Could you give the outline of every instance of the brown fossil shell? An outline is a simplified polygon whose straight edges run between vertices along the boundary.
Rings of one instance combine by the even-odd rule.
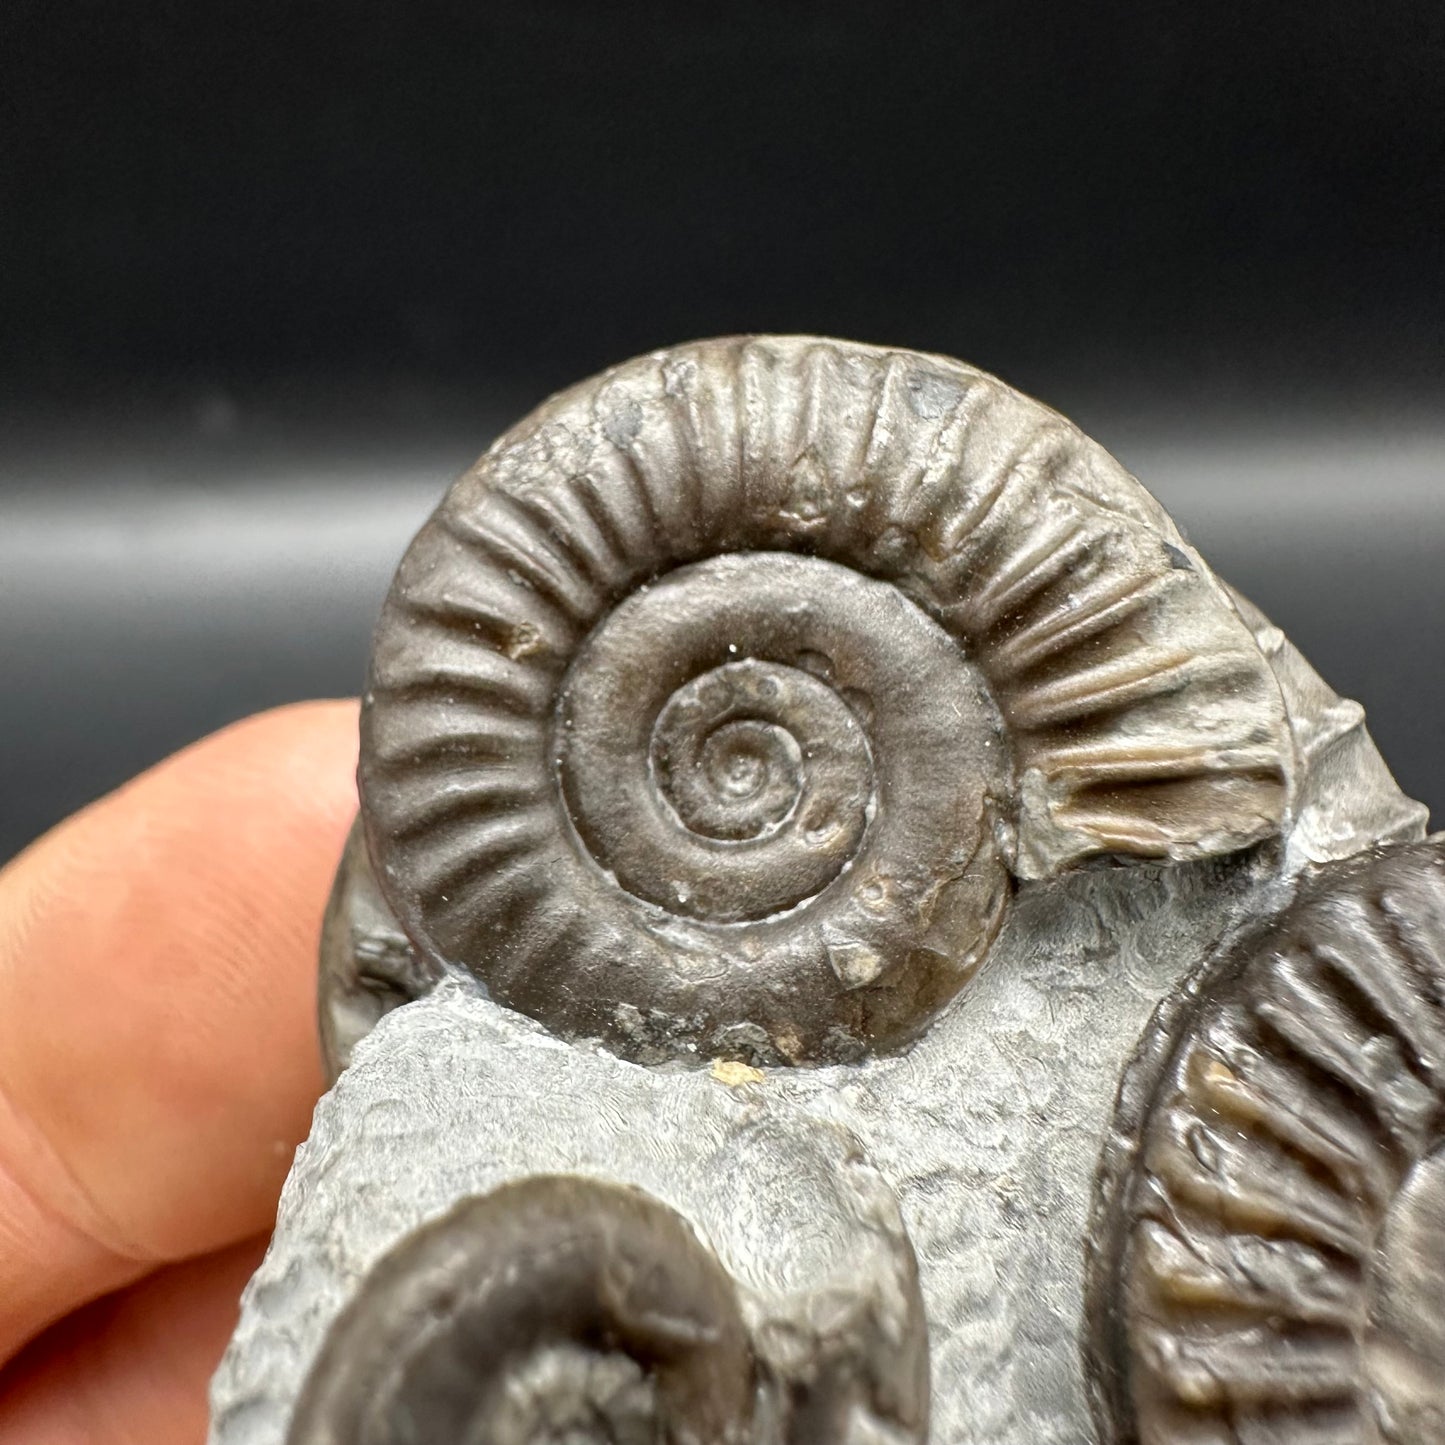
[[[427,993],[440,980],[441,969],[420,955],[399,929],[375,883],[358,818],[349,833],[323,919],[318,976],[317,1015],[321,1052],[329,1086],[349,1064],[353,1048],[386,1013]]]
[[[453,488],[404,558],[378,628],[364,713],[360,777],[368,848],[380,891],[425,958],[473,972],[500,1002],[641,1061],[727,1054],[766,1063],[839,1060],[906,1043],[967,980],[1001,925],[1015,878],[1039,878],[1093,856],[1178,859],[1235,851],[1279,831],[1292,757],[1281,699],[1270,669],[1222,588],[1141,486],[1067,421],[988,376],[948,359],[807,338],[745,338],[688,345],[633,361],[553,399],[505,436]]]
[[[1106,1160],[1099,1217],[1107,1243],[1094,1270],[1091,1349],[1101,1381],[1103,1438],[1154,1445],[1177,1442],[1433,1445],[1445,1438],[1445,839],[1382,850],[1322,869],[1283,917],[1212,964],[1190,997],[1157,1021],[1149,1046],[1122,1089],[1117,1131],[1128,1147]]]
[[[602,1439],[676,1445],[739,1445],[750,1438],[757,1382],[746,1328],[732,1281],[677,1214],[639,1191],[579,1178],[534,1177],[465,1202],[411,1236],[381,1263],[327,1337],[293,1417],[287,1445],[404,1445],[424,1441],[486,1441],[490,1445],[527,1445],[540,1440]]]
[[[823,1445],[863,1439],[920,1445],[929,1435],[928,1337],[915,1260],[902,1237],[896,1272],[853,1295],[821,1290],[805,1304],[743,1290],[680,1214],[640,1188],[569,1174],[528,1176],[462,1202],[405,1237],[373,1267],[331,1326],[311,1367],[291,1419],[287,1445],[422,1445],[452,1441],[507,1445],[600,1440],[625,1445]]]

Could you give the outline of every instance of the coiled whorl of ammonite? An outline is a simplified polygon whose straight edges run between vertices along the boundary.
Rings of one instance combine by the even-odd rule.
[[[640,1191],[579,1178],[535,1177],[468,1200],[410,1236],[377,1266],[328,1334],[293,1416],[287,1445],[732,1445],[751,1440],[757,1382],[749,1338],[732,1281],[679,1215]]]
[[[1192,996],[1166,1007],[1122,1090],[1114,1148],[1106,1157],[1098,1219],[1104,1236],[1092,1283],[1093,1356],[1103,1388],[1100,1404],[1105,1439],[1149,1445],[1225,1441],[1312,1445],[1438,1445],[1445,1437],[1445,838],[1324,867],[1280,920],[1248,939],[1207,969]]]
[[[765,1063],[840,1060],[907,1042],[971,975],[1000,926],[1015,877],[1037,878],[1096,854],[1174,859],[1234,851],[1278,831],[1291,755],[1278,688],[1252,637],[1216,581],[1137,482],[1065,420],[977,371],[941,358],[810,339],[754,338],[695,344],[636,360],[554,399],[501,439],[453,489],[408,551],[382,614],[365,708],[360,776],[368,846],[378,885],[408,936],[428,960],[475,973],[498,1001],[641,1061],[731,1054]]]

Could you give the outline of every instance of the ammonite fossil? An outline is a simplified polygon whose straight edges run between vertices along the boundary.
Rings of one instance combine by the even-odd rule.
[[[577,1179],[533,1177],[470,1200],[415,1234],[376,1268],[365,1292],[337,1322],[299,1405],[289,1438],[301,1445],[339,1445],[420,1434],[439,1440],[476,1440],[508,1445],[587,1432],[680,1445],[729,1445],[750,1436],[757,1383],[745,1325],[732,1283],[679,1216],[639,1193]]]
[[[330,1332],[296,1409],[288,1445],[361,1445],[417,1439],[510,1445],[592,1439],[683,1445],[738,1445],[750,1441],[823,1441],[856,1438],[860,1403],[883,1412],[892,1441],[923,1440],[927,1421],[927,1364],[921,1307],[911,1255],[900,1253],[892,1292],[873,1301],[876,1318],[866,1319],[856,1305],[833,1299],[825,1344],[818,1348],[806,1317],[789,1319],[785,1332],[760,1301],[749,1300],[679,1214],[642,1192],[574,1176],[530,1176],[463,1203],[418,1231],[380,1262]]]
[[[1217,577],[1134,477],[1063,418],[958,361],[813,338],[748,337],[690,344],[632,361],[544,403],[458,480],[406,553],[380,618],[363,708],[359,820],[342,861],[322,940],[321,1035],[333,1081],[286,1186],[276,1236],[214,1385],[212,1445],[666,1442],[1018,1445],[1418,1442],[1439,1438],[1440,1288],[1436,1080],[1439,856],[1362,726],[1277,629]]]
[[[363,724],[361,783],[369,849],[382,889],[422,956],[476,973],[496,1000],[633,1057],[731,1053],[760,1062],[834,1061],[907,1041],[961,987],[997,932],[1015,875],[1039,878],[1094,854],[1178,858],[1237,850],[1273,833],[1285,812],[1292,753],[1277,682],[1225,594],[1140,486],[1063,419],[979,373],[942,359],[806,340],[748,339],[688,346],[632,363],[555,399],[502,439],[455,486],[405,557],[379,625]]]
[[[1125,1091],[1120,1135],[1136,1143],[1129,1167],[1109,1188],[1127,1226],[1104,1261],[1098,1285],[1101,1359],[1119,1435],[1149,1444],[1182,1440],[1376,1441],[1415,1445],[1445,1440],[1445,841],[1362,855],[1313,879],[1286,913],[1213,963],[1188,1002],[1161,1023],[1157,1048],[1167,1052],[1136,1067],[1153,1076]]]

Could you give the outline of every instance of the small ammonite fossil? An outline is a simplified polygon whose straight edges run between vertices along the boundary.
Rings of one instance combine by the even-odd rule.
[[[639,1192],[578,1178],[532,1177],[469,1201],[419,1231],[380,1264],[331,1334],[300,1402],[289,1434],[290,1445],[398,1445],[410,1441],[529,1445],[578,1439],[681,1445],[741,1445],[750,1438],[758,1381],[736,1291],[721,1267],[677,1214]]]
[[[325,919],[320,972],[321,1036],[331,1076],[214,1386],[211,1445],[1100,1445],[1440,1445],[1445,1419],[1445,846],[1392,780],[1353,703],[1338,697],[1259,611],[1218,579],[1139,483],[1069,422],[985,374],[947,358],[812,338],[744,337],[686,345],[631,361],[542,404],[456,482],[405,554],[379,621],[362,712],[360,807]]]
[[[869,1438],[918,1445],[927,1434],[927,1351],[912,1254],[898,1278],[903,1307],[889,1319],[877,1304],[872,1318],[834,1298],[822,1333],[814,1339],[803,1320],[790,1321],[784,1350],[769,1347],[769,1324],[680,1215],[641,1190],[578,1176],[533,1175],[466,1201],[411,1235],[379,1262],[328,1335],[294,1413],[287,1445],[425,1445],[455,1441],[491,1445],[817,1445]],[[860,1402],[866,1402],[872,1437],[861,1434]]]
[[[504,437],[452,489],[403,560],[378,628],[364,710],[360,778],[367,849],[377,885],[427,969],[469,971],[498,999],[559,1031],[643,1061],[724,1055],[764,1064],[835,1062],[906,1044],[967,981],[999,932],[1016,878],[1040,878],[1095,856],[1180,859],[1238,850],[1276,833],[1287,806],[1292,748],[1277,683],[1236,608],[1156,504],[1126,472],[1064,419],[983,374],[948,359],[812,339],[750,338],[688,345],[633,361],[552,400]]]
[[[1098,1355],[1113,1438],[1157,1445],[1186,1441],[1386,1442],[1390,1445],[1436,1445],[1445,1438],[1445,840],[1375,852],[1321,871],[1282,918],[1252,935],[1207,970],[1193,998],[1161,1020],[1150,1057],[1135,1067],[1152,1077],[1125,1089],[1119,1133],[1135,1143],[1129,1166],[1106,1178],[1105,1209],[1116,1214],[1116,1231],[1095,1280]]]

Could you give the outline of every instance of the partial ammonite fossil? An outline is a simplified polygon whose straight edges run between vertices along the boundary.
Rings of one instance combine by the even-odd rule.
[[[353,1048],[387,1012],[428,992],[440,979],[441,967],[419,953],[400,929],[380,893],[367,854],[359,817],[348,836],[324,916],[318,975],[318,1016],[321,1050],[330,1083],[350,1064]]]
[[[700,343],[640,358],[553,399],[504,437],[458,482],[409,549],[383,611],[365,703],[360,776],[368,858],[379,890],[428,972],[468,970],[497,1001],[642,1062],[724,1055],[766,1064],[841,1061],[907,1043],[965,983],[998,933],[1016,878],[1039,878],[1096,856],[1179,860],[1238,850],[1277,833],[1287,808],[1292,749],[1276,678],[1224,590],[1140,485],[1067,421],[988,376],[947,359],[811,339],[755,338]]]
[[[288,1445],[418,1445],[453,1441],[492,1445],[602,1445],[827,1445],[849,1441],[920,1445],[928,1434],[928,1340],[912,1254],[902,1242],[894,1274],[880,1282],[863,1266],[855,1297],[820,1296],[809,1311],[791,1313],[740,1288],[683,1216],[642,1190],[582,1176],[539,1174],[466,1200],[407,1236],[380,1261],[331,1327],[301,1391],[287,1436]]]
[[[1100,1218],[1112,1232],[1094,1279],[1095,1357],[1100,1367],[1107,1438],[1153,1445],[1214,1441],[1434,1445],[1445,1437],[1445,839],[1379,851],[1322,869],[1282,918],[1246,940],[1207,971],[1192,998],[1167,1008],[1121,1096],[1119,1136],[1134,1143],[1106,1172]]]
[[[331,1331],[299,1401],[288,1437],[289,1445],[408,1445],[412,1441],[521,1445],[579,1440],[665,1445],[742,1445],[751,1439],[759,1381],[736,1291],[720,1265],[679,1216],[642,1192],[579,1178],[535,1176],[467,1201],[411,1236],[379,1264]]]

